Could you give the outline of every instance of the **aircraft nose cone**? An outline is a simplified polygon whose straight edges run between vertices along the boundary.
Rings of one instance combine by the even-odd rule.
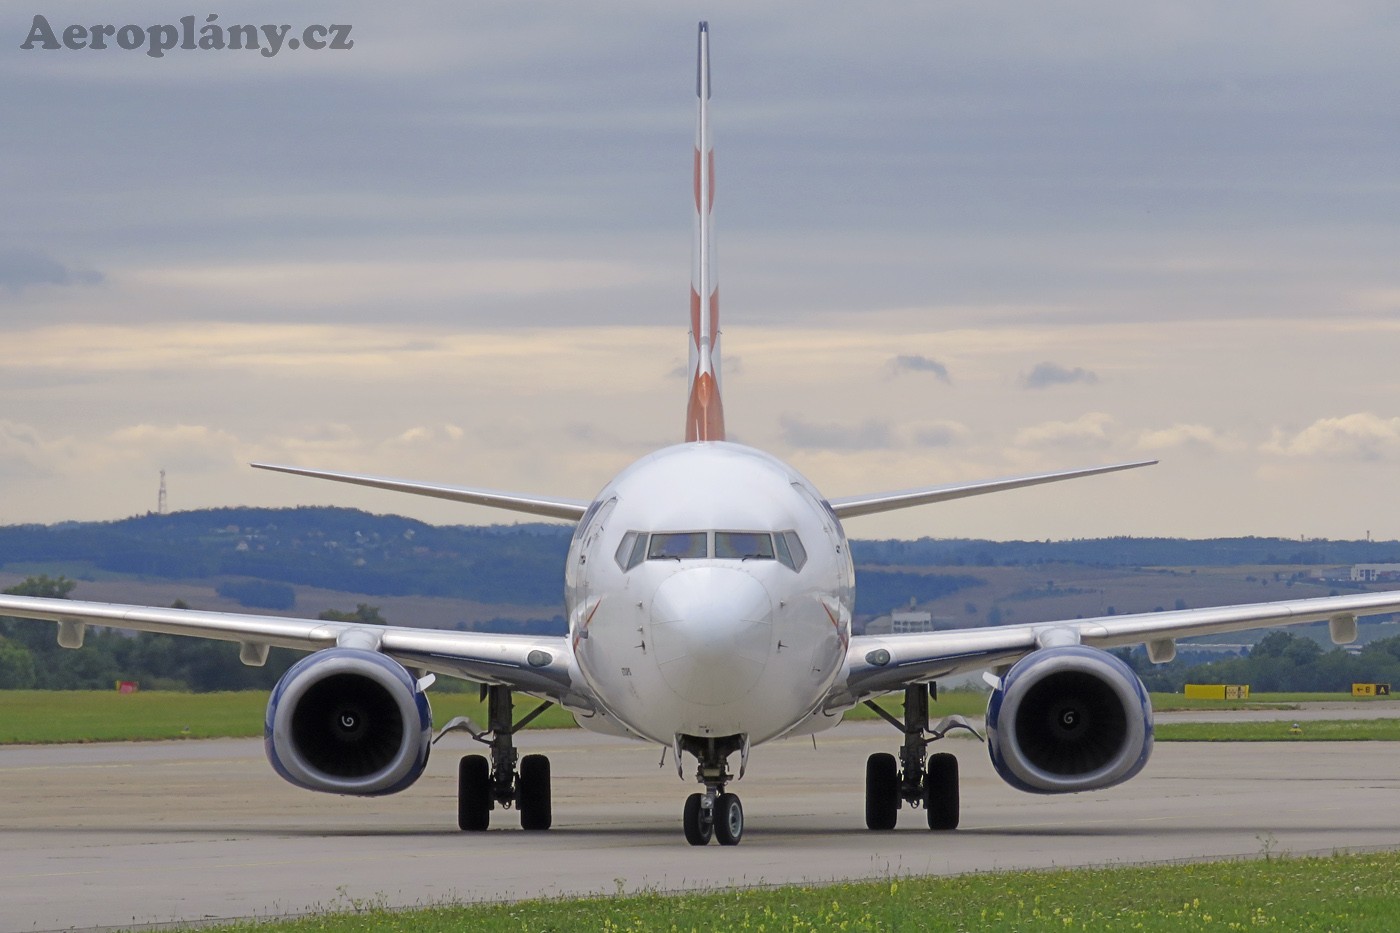
[[[749,692],[761,677],[772,649],[772,604],[765,587],[747,573],[724,567],[698,567],[677,572],[660,585],[652,600],[652,644],[662,676],[674,692],[687,701],[703,705],[720,705],[737,700]]]

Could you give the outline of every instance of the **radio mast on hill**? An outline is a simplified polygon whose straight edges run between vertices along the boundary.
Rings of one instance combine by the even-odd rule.
[[[167,499],[166,472],[163,468],[160,472],[160,481],[158,497],[157,515],[165,515],[167,511]]]

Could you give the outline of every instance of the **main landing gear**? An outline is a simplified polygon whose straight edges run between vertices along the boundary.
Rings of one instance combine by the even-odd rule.
[[[519,813],[522,828],[526,830],[548,830],[552,822],[549,758],[542,755],[529,755],[519,758],[512,737],[553,703],[546,701],[518,722],[513,722],[513,700],[510,688],[503,686],[483,686],[483,693],[488,705],[488,728],[480,731],[468,720],[459,720],[449,724],[438,737],[455,728],[464,728],[477,740],[490,747],[490,758],[480,755],[468,755],[460,759],[458,777],[458,826],[463,831],[485,831],[489,826],[491,810],[498,804],[504,808],[515,807]]]
[[[697,778],[705,787],[704,793],[692,793],[686,800],[683,813],[684,834],[687,842],[695,846],[707,845],[713,838],[725,846],[737,845],[743,836],[744,820],[742,805],[737,795],[725,791],[726,784],[733,779],[727,770],[727,758],[735,751],[746,753],[746,740],[742,735],[703,738],[683,735],[677,737],[676,753],[688,752],[696,757],[698,762]],[[676,766],[680,772],[679,756]]]
[[[960,809],[957,758],[948,753],[937,753],[925,759],[927,745],[959,727],[977,734],[962,716],[948,716],[930,730],[928,706],[931,693],[936,697],[936,684],[918,684],[905,687],[905,709],[903,722],[870,700],[864,703],[905,735],[897,763],[894,755],[881,752],[868,757],[866,772],[866,825],[873,830],[893,830],[899,810],[906,801],[913,808],[924,806],[929,830],[944,831],[957,829]]]

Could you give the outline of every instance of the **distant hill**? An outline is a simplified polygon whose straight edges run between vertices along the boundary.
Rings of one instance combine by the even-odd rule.
[[[1303,540],[1257,537],[1194,539],[1115,537],[1061,541],[1019,541],[999,542],[973,539],[857,540],[851,545],[857,564],[919,566],[1022,566],[1040,563],[1076,564],[1103,567],[1216,567],[1258,565],[1339,565],[1359,563],[1400,563],[1400,541],[1334,541],[1319,539]]]
[[[141,516],[114,522],[0,526],[0,569],[16,573],[53,572],[79,579],[110,576],[173,581],[245,579],[379,597],[445,597],[492,605],[561,606],[562,572],[572,527],[547,523],[481,526],[437,526],[406,518],[343,508],[318,507],[278,509],[226,508]],[[1367,562],[1400,562],[1400,542],[1296,540],[1252,537],[1202,540],[1118,537],[1064,541],[994,541],[967,539],[855,540],[851,551],[859,568],[857,613],[865,617],[915,602],[964,600],[961,591],[985,586],[989,573],[929,573],[936,568],[1022,568],[1033,574],[1046,564],[1118,569],[1256,566],[1323,566]],[[1007,584],[1007,594],[1028,585],[1018,580]],[[985,604],[992,594],[984,589],[977,601]]]
[[[250,509],[232,508],[142,516],[115,522],[0,527],[0,582],[9,587],[40,573],[79,581],[74,598],[168,606],[177,599],[199,608],[238,611],[240,606],[310,616],[328,608],[349,612],[365,602],[392,623],[513,632],[563,633],[561,578],[572,527],[545,523],[485,526],[436,526],[401,517],[341,508]],[[858,540],[851,543],[858,570],[856,631],[913,601],[940,626],[977,626],[1312,596],[1363,587],[1316,574],[1314,569],[1360,563],[1400,563],[1400,542],[1302,541],[1258,537],[1196,540],[1123,537],[1055,542],[1000,542],[981,540]],[[296,654],[279,650],[266,668],[245,668],[226,643],[94,631],[84,652],[60,651],[49,627],[0,619],[0,687],[87,688],[110,686],[114,679],[139,679],[146,686],[211,690],[269,686]],[[1375,642],[1400,657],[1394,624],[1375,616],[1362,627],[1362,643]],[[1182,661],[1151,673],[1166,688],[1187,675],[1190,645],[1183,645]],[[1312,626],[1295,634],[1325,640],[1325,627]],[[1221,637],[1236,645],[1259,636],[1243,633]]]
[[[558,604],[562,599],[562,568],[571,532],[566,526],[543,524],[473,527],[432,525],[405,518],[339,508],[256,509],[232,508],[142,516],[114,522],[0,527],[0,566],[85,563],[95,570],[175,581],[233,576],[373,595],[414,595],[465,598],[487,603]]]

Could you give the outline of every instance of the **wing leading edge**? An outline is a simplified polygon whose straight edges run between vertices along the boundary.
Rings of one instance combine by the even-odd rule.
[[[546,517],[578,521],[587,510],[589,502],[559,497],[547,497],[475,488],[425,483],[375,476],[261,463],[252,463],[253,468],[351,484],[502,509]]]
[[[1032,486],[1154,465],[1159,461],[1149,460],[1004,478],[952,484],[898,491],[842,497],[828,500],[837,517],[842,519]]]
[[[1355,639],[1355,618],[1400,611],[1400,591],[1385,592],[1027,624],[891,636],[856,636],[851,639],[848,677],[829,699],[828,708],[843,707],[870,695],[953,674],[1011,664],[1028,653],[1053,644],[1080,643],[1101,649],[1146,643],[1153,658],[1168,661],[1174,654],[1174,639],[1273,626],[1329,621],[1335,643],[1347,643]]]
[[[81,647],[85,626],[94,625],[128,630],[207,638],[239,643],[245,663],[262,664],[269,646],[312,651],[344,644],[377,649],[407,667],[492,684],[502,684],[531,694],[550,697],[568,708],[587,711],[597,709],[590,694],[577,688],[571,673],[572,652],[566,636],[524,636],[360,624],[192,610],[182,610],[31,597],[0,595],[0,615],[59,622],[59,641],[66,647]]]

